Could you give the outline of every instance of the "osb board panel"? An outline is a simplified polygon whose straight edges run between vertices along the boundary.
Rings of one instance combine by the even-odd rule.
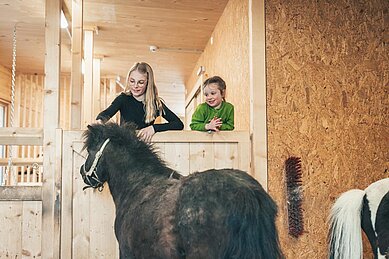
[[[11,85],[12,81],[11,71],[8,69],[0,65],[0,99],[9,102],[11,101]]]
[[[41,201],[2,201],[0,204],[0,258],[41,258],[41,250],[42,206]]]
[[[196,72],[200,66],[205,66],[205,79],[215,75],[219,75],[225,80],[227,88],[226,95],[226,100],[235,106],[235,129],[240,130],[249,130],[249,124],[249,50],[248,39],[249,35],[248,28],[248,1],[234,0],[230,0],[227,5],[212,34],[213,40],[213,45],[209,40],[203,53],[199,59],[191,75],[186,83],[186,94],[190,93],[198,78]]]
[[[326,258],[327,216],[335,198],[345,191],[354,188],[364,189],[371,183],[381,178],[388,177],[389,155],[388,41],[385,35],[389,4],[388,0],[338,1],[320,1],[272,0],[266,2],[266,30],[268,135],[268,166],[269,192],[276,200],[279,206],[278,225],[282,247],[287,258]],[[288,237],[285,208],[284,169],[284,161],[291,155],[302,157],[304,200],[303,204],[305,231],[304,235],[298,240]],[[365,258],[371,258],[370,247],[365,239],[364,244]]]

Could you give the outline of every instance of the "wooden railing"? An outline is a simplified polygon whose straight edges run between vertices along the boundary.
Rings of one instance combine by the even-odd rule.
[[[9,186],[22,185],[40,185],[42,181],[43,163],[43,152],[42,148],[43,142],[43,130],[40,128],[0,128],[0,145],[3,145],[7,148],[5,157],[0,158],[0,167],[2,170],[5,185]],[[12,151],[12,157],[10,155]]]

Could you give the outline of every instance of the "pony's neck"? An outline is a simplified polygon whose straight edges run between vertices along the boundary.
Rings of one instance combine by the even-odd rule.
[[[129,162],[126,165],[120,164],[121,165],[111,164],[108,169],[109,173],[108,184],[116,206],[122,202],[126,202],[132,199],[138,193],[143,189],[149,186],[156,181],[161,181],[164,179],[168,179],[168,171],[170,170],[158,161],[149,161],[146,163],[133,163]]]
[[[111,145],[111,152],[107,152],[104,158],[105,169],[108,174],[108,179],[107,179],[112,195],[114,199],[121,200],[122,195],[126,195],[126,199],[131,199],[131,195],[140,190],[150,185],[151,182],[154,182],[167,177],[169,169],[164,164],[152,147],[149,146],[143,142],[141,142],[134,138],[125,142],[126,144]]]

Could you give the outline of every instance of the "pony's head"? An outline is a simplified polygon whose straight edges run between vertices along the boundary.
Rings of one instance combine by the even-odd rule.
[[[139,142],[135,132],[136,126],[132,124],[127,124],[121,127],[114,123],[108,123],[106,124],[93,124],[87,126],[87,130],[83,132],[83,137],[85,140],[83,149],[86,149],[88,153],[85,163],[80,167],[80,172],[86,185],[85,189],[90,187],[102,190],[104,182],[108,180],[108,175],[106,166],[109,162],[106,158],[109,152],[116,152],[120,151],[120,145],[124,145],[128,146],[132,143]],[[110,147],[115,144],[115,151]]]

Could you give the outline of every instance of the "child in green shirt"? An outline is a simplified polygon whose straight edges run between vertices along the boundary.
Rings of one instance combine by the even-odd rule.
[[[213,77],[209,78],[203,83],[203,90],[205,97],[205,103],[198,105],[195,111],[192,116],[192,120],[190,126],[191,130],[204,131],[211,131],[230,130],[234,130],[234,107],[232,104],[225,101],[225,96],[226,86],[225,82],[222,78],[218,76]]]

